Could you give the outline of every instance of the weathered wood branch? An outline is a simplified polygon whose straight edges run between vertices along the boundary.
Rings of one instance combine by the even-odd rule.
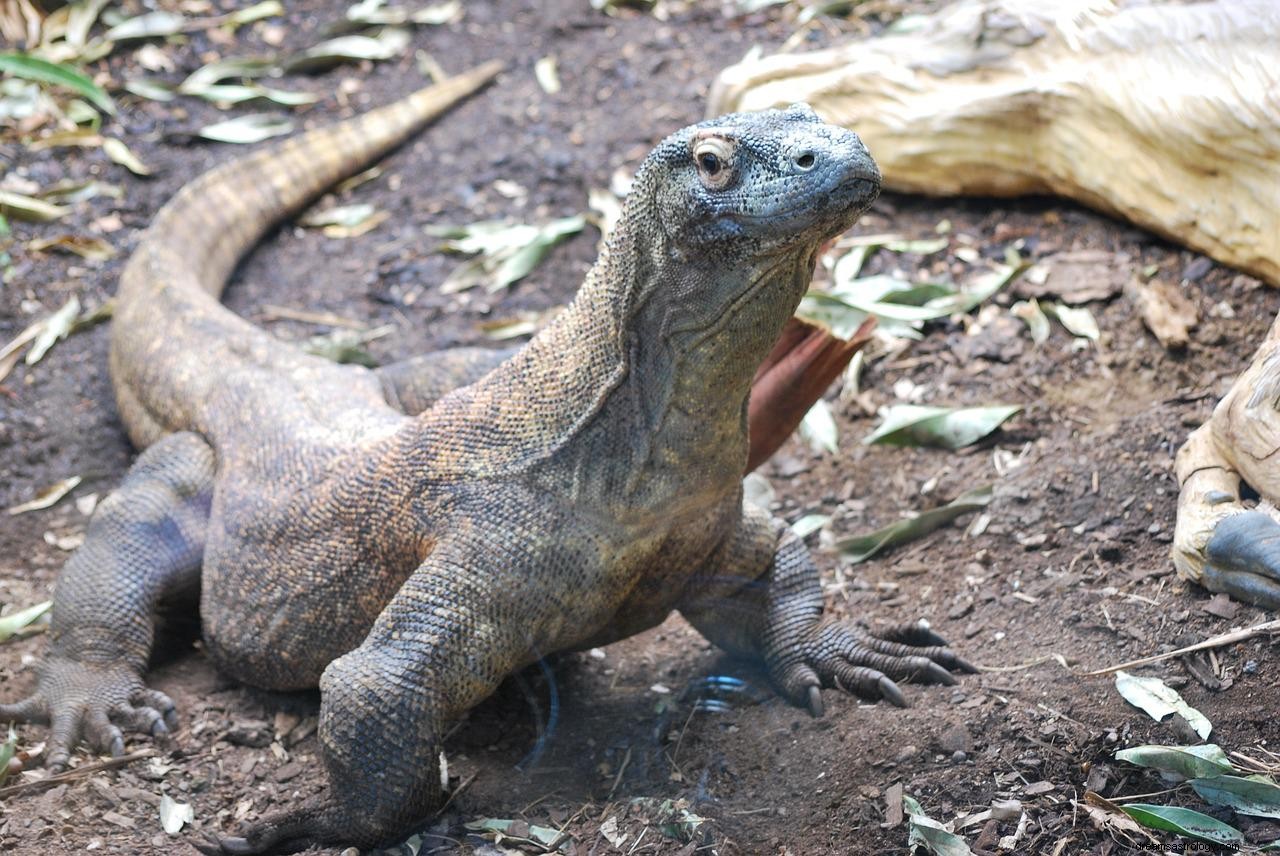
[[[857,130],[876,157],[890,189],[939,195],[1056,193],[1126,219],[1280,286],[1280,1],[1234,0],[1141,6],[1095,0],[967,0],[929,17],[910,19],[883,35],[823,51],[747,60],[724,71],[713,88],[709,115],[808,101],[825,118]]]

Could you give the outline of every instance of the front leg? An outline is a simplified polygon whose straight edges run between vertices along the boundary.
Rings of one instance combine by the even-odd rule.
[[[48,766],[54,772],[65,769],[82,737],[96,750],[119,756],[125,750],[121,728],[160,736],[177,725],[173,702],[168,697],[145,686],[142,679],[151,651],[155,624],[154,613],[162,601],[197,595],[216,465],[211,447],[197,435],[183,432],[161,438],[138,458],[119,488],[102,501],[89,524],[84,544],[72,555],[57,579],[47,653],[40,665],[37,693],[13,705],[0,704],[0,722],[29,722],[50,724]]]
[[[682,614],[709,640],[733,654],[762,658],[779,691],[794,704],[807,707],[815,717],[822,714],[820,687],[837,687],[868,698],[883,698],[900,707],[907,703],[895,680],[949,684],[956,682],[950,671],[973,672],[973,668],[947,648],[945,641],[921,625],[910,625],[876,636],[852,623],[824,616],[819,573],[801,540],[783,523],[754,508],[747,508],[731,536],[721,546],[680,607]]]
[[[442,544],[408,579],[379,616],[362,645],[331,662],[320,679],[321,703],[318,734],[328,782],[326,794],[297,808],[265,818],[240,834],[194,845],[207,854],[247,854],[294,852],[314,844],[367,849],[392,845],[406,837],[441,804],[441,786],[438,760],[442,737],[452,723],[494,691],[505,677],[526,664],[539,646],[540,630],[562,601],[541,586],[536,557],[514,555],[527,545],[517,537],[489,531],[486,545]],[[463,522],[459,528],[484,527],[481,523]]]

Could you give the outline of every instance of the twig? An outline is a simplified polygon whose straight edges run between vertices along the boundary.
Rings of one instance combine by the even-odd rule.
[[[1083,676],[1100,676],[1118,671],[1161,661],[1204,649],[1221,647],[1243,641],[1272,632],[1280,633],[1280,619],[1261,623],[1245,629],[1233,631],[1215,636],[1198,643],[1165,653],[1141,658],[1094,671],[1083,673]]]
[[[97,772],[127,765],[136,761],[156,756],[160,754],[154,749],[146,749],[106,760],[86,763],[65,772],[34,780],[23,782],[0,789],[0,799],[27,791],[47,789],[66,782],[75,781]]]
[[[629,745],[613,783],[609,793],[607,799],[611,800],[620,783],[622,777],[631,759],[632,749]]]
[[[445,801],[435,812],[433,816],[439,816],[448,808],[455,798],[468,788],[475,780],[478,776],[478,773],[472,773],[470,776],[460,781],[457,787],[450,791],[449,795]]]
[[[976,668],[981,672],[1015,672],[1033,668],[1048,662],[1056,662],[1069,672],[1073,671],[1062,654],[1052,653],[1025,663],[1009,666],[989,666],[977,665]]]

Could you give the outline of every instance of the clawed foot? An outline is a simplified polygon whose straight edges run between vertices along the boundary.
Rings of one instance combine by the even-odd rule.
[[[215,836],[206,833],[203,840],[191,840],[191,845],[207,856],[247,856],[251,854],[287,854],[299,852],[315,844],[335,845],[361,843],[357,825],[327,799],[319,798],[307,802],[297,809],[276,813],[248,826],[238,836]]]
[[[876,636],[851,623],[842,621],[824,621],[801,635],[800,639],[773,658],[775,678],[786,696],[795,704],[806,707],[815,718],[822,715],[821,687],[834,687],[868,699],[883,699],[899,707],[908,707],[908,702],[895,681],[950,685],[957,683],[953,672],[972,673],[977,670],[953,652],[943,639],[921,622],[889,629]]]
[[[94,751],[119,756],[125,752],[122,729],[162,737],[178,726],[175,705],[165,694],[145,687],[137,674],[123,666],[88,663],[52,656],[42,666],[38,692],[13,705],[0,705],[0,721],[51,725],[46,765],[54,773],[68,769],[71,753],[83,738]]]
[[[1236,599],[1270,609],[1280,609],[1280,523],[1261,511],[1248,511],[1223,518],[1218,522],[1206,546],[1202,582],[1205,587],[1212,591],[1225,593]]]

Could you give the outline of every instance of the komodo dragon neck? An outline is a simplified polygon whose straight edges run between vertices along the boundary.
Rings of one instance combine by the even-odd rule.
[[[435,433],[443,423],[463,432],[485,426],[488,454],[457,464],[472,474],[518,471],[553,458],[570,469],[603,467],[627,473],[631,485],[664,460],[715,462],[726,478],[737,480],[745,468],[747,443],[746,408],[752,377],[796,307],[812,275],[815,255],[812,246],[791,247],[767,256],[734,260],[687,255],[657,217],[659,184],[653,170],[641,166],[617,227],[572,303],[508,362],[473,386],[452,393],[421,418],[425,431]],[[599,459],[599,435],[630,438],[630,443],[611,442],[608,460]],[[435,475],[443,471],[431,437],[421,440]],[[691,299],[695,295],[718,295],[722,300]]]

